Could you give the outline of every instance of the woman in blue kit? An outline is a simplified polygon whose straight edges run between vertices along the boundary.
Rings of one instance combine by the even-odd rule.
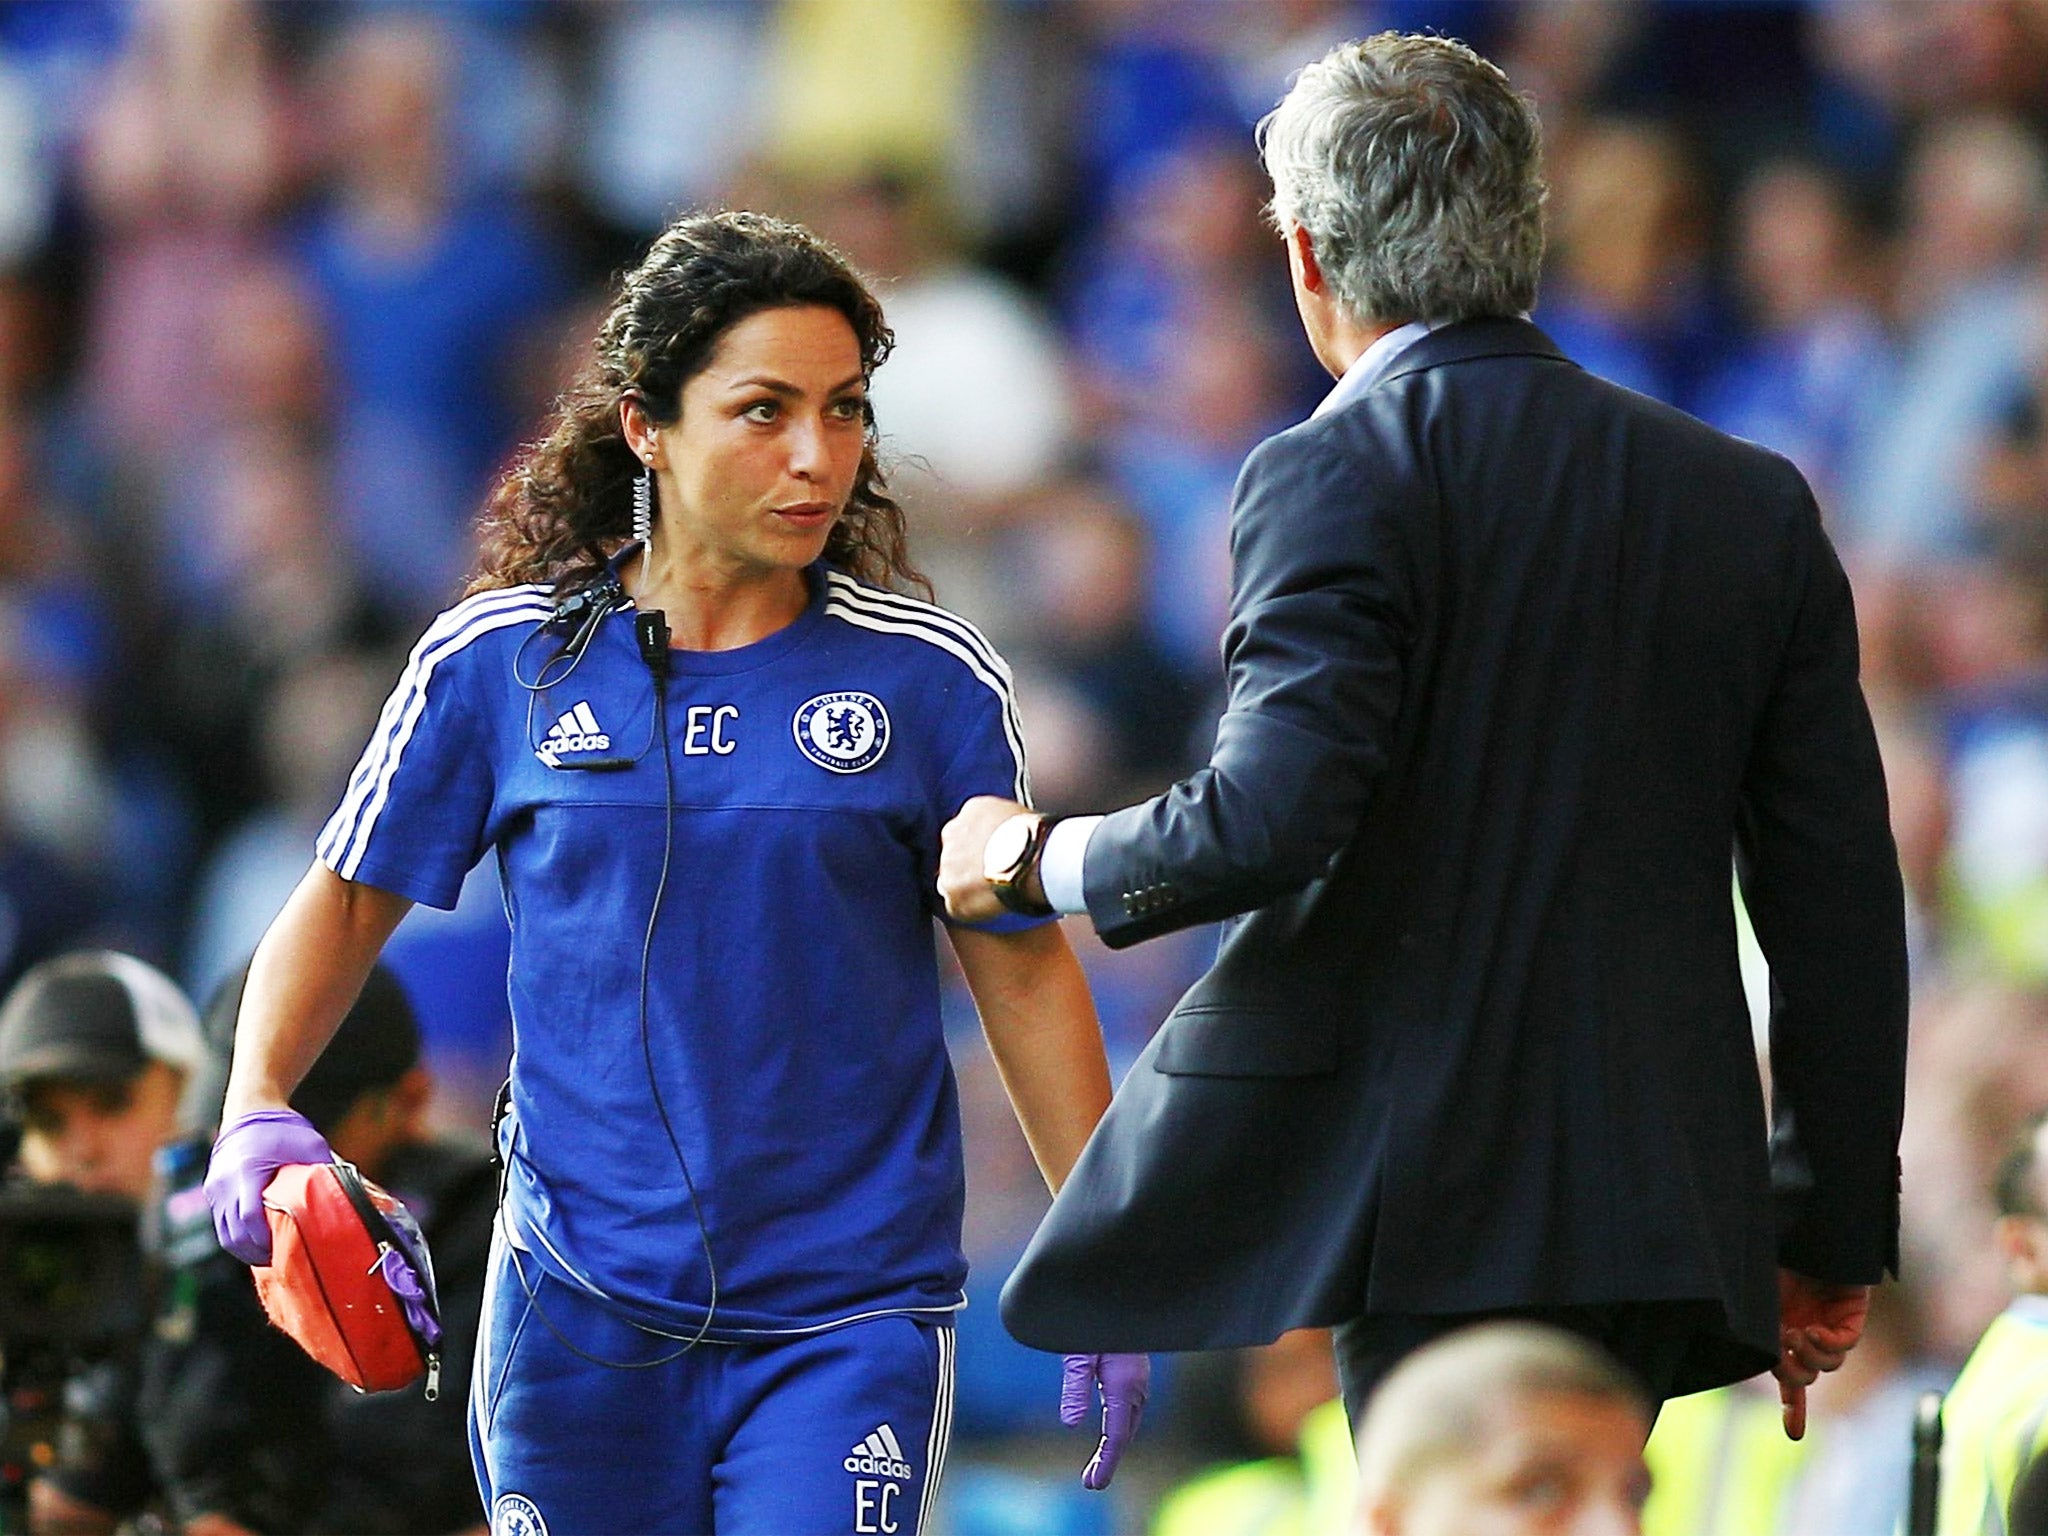
[[[588,369],[490,499],[480,575],[417,644],[301,885],[260,946],[247,983],[225,1116],[206,1185],[224,1245],[252,1263],[268,1257],[261,1191],[276,1167],[329,1155],[285,1105],[411,902],[451,906],[465,871],[494,852],[514,936],[509,981],[515,1027],[499,1242],[471,1394],[477,1470],[496,1532],[914,1533],[926,1527],[946,1449],[952,1386],[951,1315],[964,1303],[958,1106],[940,1028],[933,917],[939,827],[972,795],[1028,796],[1023,750],[1005,666],[973,626],[909,595],[902,518],[877,473],[866,386],[890,344],[879,306],[841,257],[800,228],[750,214],[684,217],[622,281]],[[948,932],[1025,1133],[1050,1183],[1063,1179],[1110,1096],[1103,1051],[1084,979],[1056,924],[1025,913]],[[1103,1486],[1134,1425],[1146,1386],[1143,1357],[1072,1357],[1063,1418],[1104,1406],[1104,1439],[1086,1480]]]

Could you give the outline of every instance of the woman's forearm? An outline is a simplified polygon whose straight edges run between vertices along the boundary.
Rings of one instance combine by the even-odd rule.
[[[1058,924],[1051,924],[1013,934],[995,935],[968,929],[952,929],[953,943],[982,1021],[994,1061],[1043,1177],[1054,1192],[1063,1183],[1111,1098],[1111,1087],[1099,1025],[1085,977]]]
[[[387,939],[412,904],[408,899],[375,887],[345,880],[316,862],[296,888],[256,949],[241,1004],[222,1123],[250,1110],[283,1106],[316,1060],[356,998]]]

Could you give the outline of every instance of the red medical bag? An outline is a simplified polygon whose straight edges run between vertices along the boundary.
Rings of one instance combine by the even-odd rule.
[[[426,1397],[439,1395],[439,1347],[415,1328],[384,1272],[385,1254],[394,1250],[409,1264],[437,1324],[438,1311],[430,1260],[423,1235],[402,1202],[362,1176],[351,1164],[338,1160],[330,1164],[288,1165],[277,1172],[263,1193],[272,1235],[272,1263],[254,1268],[256,1288],[269,1318],[313,1357],[361,1392],[401,1389],[426,1375]]]

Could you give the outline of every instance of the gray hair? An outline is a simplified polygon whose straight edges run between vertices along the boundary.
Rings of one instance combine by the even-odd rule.
[[[1534,103],[1513,90],[1499,68],[1456,40],[1388,32],[1339,46],[1303,70],[1286,96],[1258,125],[1258,144],[1274,189],[1270,212],[1279,228],[1297,225],[1307,233],[1336,301],[1355,319],[1373,322],[1440,321],[1521,314],[1533,307],[1543,254],[1541,140]]]

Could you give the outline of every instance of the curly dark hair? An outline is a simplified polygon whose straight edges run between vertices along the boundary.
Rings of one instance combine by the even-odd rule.
[[[641,466],[622,434],[620,402],[636,394],[654,420],[665,426],[679,418],[683,385],[706,365],[726,330],[759,311],[793,305],[825,305],[845,315],[858,341],[863,374],[869,378],[894,345],[880,305],[847,258],[805,227],[752,212],[722,211],[684,214],[660,234],[638,266],[624,275],[595,341],[593,358],[558,400],[549,431],[524,449],[492,489],[479,525],[480,555],[469,593],[529,582],[549,583],[566,592],[589,582],[630,536],[632,483]],[[863,580],[930,594],[930,583],[909,563],[903,511],[889,496],[876,459],[872,412],[853,494],[824,546],[825,561]]]

